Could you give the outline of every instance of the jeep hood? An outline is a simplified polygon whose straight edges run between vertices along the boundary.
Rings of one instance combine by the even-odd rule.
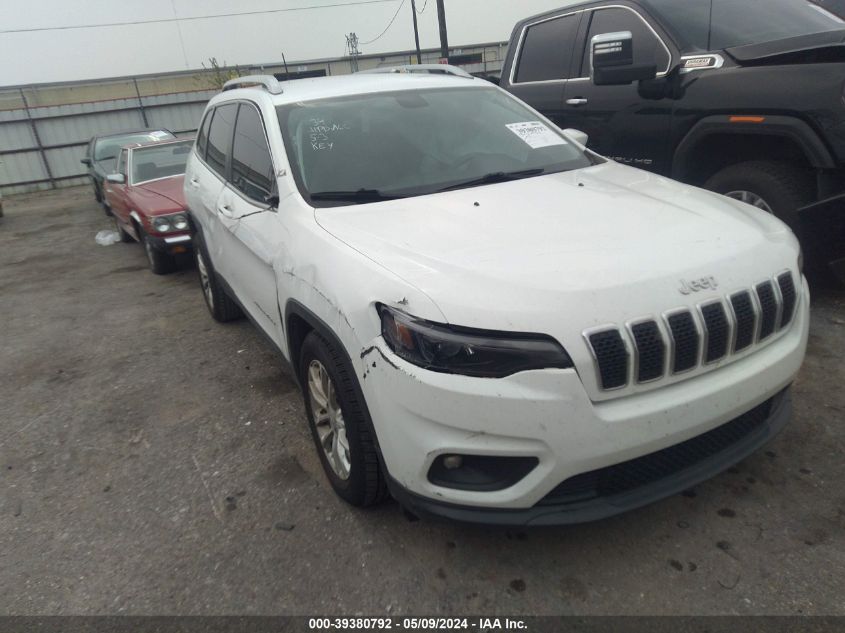
[[[758,65],[770,63],[795,63],[816,61],[820,54],[824,54],[827,58],[845,61],[845,29],[799,36],[767,42],[727,48],[725,52],[742,65]]]
[[[720,284],[719,292],[747,286],[795,264],[797,251],[793,234],[774,217],[727,198],[632,168],[610,163],[582,170],[407,199],[365,205],[315,209],[316,220],[326,231],[427,294],[452,324],[515,331],[531,325],[533,319],[522,319],[531,312],[554,313],[558,319],[573,309],[582,312],[590,304],[593,323],[581,323],[583,327],[672,308],[684,298],[678,292],[679,280],[715,276]],[[380,301],[399,300],[388,296]]]

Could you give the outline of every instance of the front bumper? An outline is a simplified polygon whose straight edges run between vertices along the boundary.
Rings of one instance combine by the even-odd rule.
[[[601,494],[601,485],[597,486],[594,494],[575,493],[556,494],[557,489],[539,503],[527,509],[499,509],[457,505],[426,498],[410,492],[391,478],[387,481],[392,495],[406,508],[417,515],[465,522],[513,526],[574,524],[602,519],[644,506],[680,492],[713,477],[758,450],[784,428],[791,415],[791,394],[787,389],[757,408],[765,412],[765,417],[747,421],[738,440],[728,444],[718,451],[697,460],[691,460],[685,467],[667,471],[665,475],[651,478],[640,485],[635,485],[611,494]],[[641,470],[640,477],[647,480],[651,470],[657,476],[663,463],[670,460],[668,452],[692,452],[712,442],[720,435],[734,435],[722,429],[744,422],[745,417],[755,418],[753,411],[709,432],[674,447],[632,460],[623,464],[576,477],[569,489],[584,488],[583,479],[613,479],[619,477],[613,470],[631,473]],[[613,483],[609,482],[606,487],[613,489]]]
[[[599,402],[591,401],[574,369],[553,369],[522,372],[503,379],[483,379],[430,372],[406,363],[391,353],[379,337],[363,357],[362,384],[394,495],[417,512],[492,523],[573,522],[597,519],[665,497],[707,478],[752,452],[785,425],[789,410],[789,398],[774,404],[764,426],[687,472],[664,478],[642,489],[626,491],[620,498],[605,498],[571,513],[546,505],[553,490],[572,478],[633,460],[691,440],[730,422],[781,394],[795,378],[805,355],[809,324],[809,291],[804,281],[795,320],[782,336],[748,356],[689,379],[641,393]],[[432,484],[427,475],[436,458],[447,454],[538,458],[538,464],[526,476],[505,489],[487,491],[458,489]]]
[[[192,246],[192,236],[188,233],[180,233],[162,237],[149,235],[148,239],[152,247],[156,250],[173,255],[187,252]]]

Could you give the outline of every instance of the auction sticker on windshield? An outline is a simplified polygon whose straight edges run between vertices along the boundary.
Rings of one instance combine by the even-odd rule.
[[[531,121],[506,124],[507,128],[519,137],[527,144],[534,149],[557,145],[565,145],[568,143],[562,137],[554,132],[540,121]]]

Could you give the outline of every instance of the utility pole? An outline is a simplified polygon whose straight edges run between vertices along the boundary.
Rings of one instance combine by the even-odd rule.
[[[445,13],[444,0],[437,0],[437,7],[441,48],[441,58],[445,59],[447,64],[449,60],[449,51]]]
[[[415,0],[411,0],[411,4],[414,30],[416,50],[417,63],[422,65],[422,61],[419,36],[417,15],[416,6]]]
[[[351,60],[350,64],[352,73],[358,73],[358,63],[357,58],[359,54],[358,45],[359,40],[357,34],[352,31],[350,34],[346,35],[347,47]]]

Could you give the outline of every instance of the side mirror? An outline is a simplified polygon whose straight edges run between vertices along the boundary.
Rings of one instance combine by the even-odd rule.
[[[114,173],[107,175],[106,180],[111,183],[118,184],[125,184],[125,175],[118,173]]]
[[[568,128],[563,130],[564,134],[576,142],[586,147],[589,139],[588,134],[582,131],[572,128]]]
[[[628,85],[636,81],[650,80],[656,77],[656,64],[634,64],[633,53],[633,37],[630,31],[595,35],[591,40],[591,80],[596,85]]]
[[[92,160],[89,158],[85,157],[80,160],[81,163],[85,165],[90,167],[92,163]]]

